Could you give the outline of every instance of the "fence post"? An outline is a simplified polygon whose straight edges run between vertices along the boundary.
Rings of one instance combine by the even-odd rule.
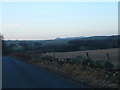
[[[72,55],[72,59],[74,59],[74,55]]]
[[[81,70],[83,66],[83,65],[82,61],[80,64],[81,64]]]
[[[61,59],[63,59],[63,55],[61,55]]]
[[[89,59],[89,54],[90,53],[86,52],[87,59]]]
[[[109,58],[109,53],[105,54],[107,55],[107,60],[111,60]]]
[[[53,57],[55,62],[55,52],[53,52]]]

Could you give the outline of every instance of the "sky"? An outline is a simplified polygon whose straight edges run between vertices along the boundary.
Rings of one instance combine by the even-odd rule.
[[[53,39],[59,37],[63,38],[64,37],[70,37],[89,36],[100,36],[117,35],[118,33],[118,3],[116,2],[2,2],[0,5],[3,9],[0,9],[0,16],[2,20],[0,20],[1,25],[0,32],[4,35],[5,39],[9,40],[13,39],[14,40],[40,40]]]

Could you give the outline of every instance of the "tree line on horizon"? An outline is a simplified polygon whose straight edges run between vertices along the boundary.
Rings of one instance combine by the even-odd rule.
[[[53,44],[55,45],[42,45],[42,43],[38,42],[34,43],[34,46],[32,47],[28,45],[27,41],[21,42],[20,41],[18,42],[19,46],[19,47],[15,44],[13,44],[7,45],[5,41],[3,39],[2,42],[2,54],[4,55],[8,55],[13,52],[30,52],[39,53],[54,52],[63,52],[78,51],[90,50],[103,49],[118,48],[120,48],[120,44],[119,40],[120,40],[119,38],[111,37],[107,39],[86,39],[88,40],[76,39],[71,40],[67,43],[62,45]]]

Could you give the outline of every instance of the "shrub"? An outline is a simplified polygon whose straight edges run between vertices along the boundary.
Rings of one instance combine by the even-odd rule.
[[[95,61],[94,61],[90,59],[86,60],[88,61],[87,64],[89,66],[93,68],[95,67]]]
[[[83,62],[84,60],[84,58],[80,56],[78,56],[74,58],[70,58],[68,62],[68,63],[73,64],[78,64]]]
[[[118,66],[116,68],[120,69],[120,65],[116,65]]]
[[[98,60],[100,61],[96,61],[96,65],[98,68],[102,68],[109,69],[113,68],[114,66],[110,61],[106,60]]]

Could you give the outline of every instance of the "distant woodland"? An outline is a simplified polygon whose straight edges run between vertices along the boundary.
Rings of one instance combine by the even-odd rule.
[[[62,52],[77,51],[90,50],[103,49],[116,48],[120,48],[120,36],[118,35],[114,35],[116,36],[98,36],[88,37],[84,37],[80,38],[82,37],[68,38],[62,38],[51,40],[28,40],[30,41],[26,40],[27,41],[23,40],[19,41],[20,40],[5,40],[1,41],[3,42],[2,46],[3,44],[2,50],[3,48],[3,55],[4,55],[14,52],[33,52],[38,53],[55,52]]]

